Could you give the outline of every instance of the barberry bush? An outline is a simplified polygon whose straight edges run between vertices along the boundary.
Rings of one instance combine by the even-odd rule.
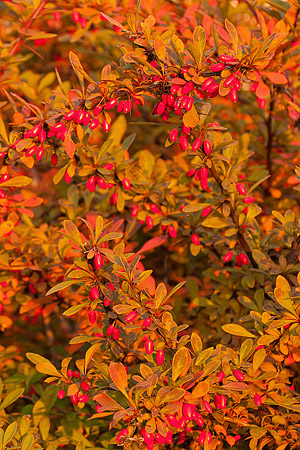
[[[9,0],[0,2],[0,369],[0,449],[19,449],[134,450],[189,449],[194,450],[249,449],[298,449],[300,430],[300,211],[298,198],[300,178],[299,140],[300,6],[297,1],[196,0],[173,1]]]

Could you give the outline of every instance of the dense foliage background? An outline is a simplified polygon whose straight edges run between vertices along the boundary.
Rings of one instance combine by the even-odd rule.
[[[298,1],[146,0],[71,0],[51,2],[44,0],[13,0],[0,3],[0,449],[114,449],[120,447],[127,449],[293,449],[300,448],[300,332],[299,271],[300,222],[299,195],[300,172],[299,153],[300,105],[299,101],[300,33]]]

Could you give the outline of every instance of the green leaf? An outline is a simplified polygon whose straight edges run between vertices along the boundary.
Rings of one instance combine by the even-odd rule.
[[[6,448],[6,446],[12,439],[17,429],[17,424],[16,422],[12,422],[7,428],[4,434],[3,447]]]
[[[84,304],[75,305],[66,310],[63,314],[63,315],[68,316],[72,315],[76,313],[86,306],[85,302]]]
[[[21,445],[21,450],[30,450],[32,447],[34,443],[34,436],[31,434],[27,434],[23,439]]]
[[[45,416],[41,418],[39,425],[39,427],[42,439],[45,441],[47,440],[49,434],[50,426],[50,419],[46,416]]]
[[[245,329],[245,328],[240,325],[236,324],[227,324],[222,326],[223,331],[232,335],[234,335],[244,337],[255,338],[256,336],[251,333]]]
[[[46,294],[46,296],[50,295],[56,292],[64,289],[74,284],[76,284],[76,281],[74,280],[68,280],[64,281],[51,288]]]
[[[32,179],[26,176],[15,176],[17,177],[10,178],[10,179],[6,181],[1,183],[0,185],[1,189],[3,187],[20,187],[29,185],[32,181]]]
[[[124,140],[122,144],[122,148],[123,150],[127,150],[131,145],[134,141],[136,136],[136,133],[133,133],[131,134]]]
[[[16,401],[23,393],[25,389],[21,388],[18,388],[7,394],[0,405],[0,411],[4,409]]]

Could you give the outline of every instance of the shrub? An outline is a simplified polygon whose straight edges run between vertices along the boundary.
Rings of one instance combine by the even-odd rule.
[[[300,355],[299,258],[298,153],[299,139],[299,8],[296,2],[206,2],[157,2],[90,2],[5,1],[1,3],[1,33],[0,204],[1,326],[0,448],[96,449],[124,447],[128,449],[203,448],[295,449],[299,444],[299,367]]]

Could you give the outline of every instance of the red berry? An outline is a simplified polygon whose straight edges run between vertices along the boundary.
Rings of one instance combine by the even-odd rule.
[[[136,311],[132,311],[125,317],[125,321],[128,323],[132,322],[137,316],[138,315]]]
[[[254,401],[256,406],[261,406],[262,403],[262,399],[260,395],[259,394],[255,394],[254,397]]]
[[[196,234],[192,234],[191,239],[194,245],[198,246],[199,244],[200,246],[200,239],[198,235]]]
[[[122,443],[125,437],[128,436],[129,433],[127,429],[124,429],[120,431],[117,435],[116,439],[117,443]]]
[[[222,71],[225,67],[226,66],[222,63],[217,63],[212,65],[211,64],[210,69],[211,71],[216,72]]]
[[[70,378],[73,377],[73,371],[72,370],[68,370],[67,372],[67,376]]]
[[[150,339],[148,339],[145,343],[145,350],[146,354],[150,355],[151,354],[153,353],[154,345],[152,340]]]
[[[100,296],[99,291],[97,287],[92,287],[89,293],[89,296],[91,300],[96,300],[100,298]]]
[[[78,396],[78,401],[81,403],[85,403],[89,401],[89,396],[86,394],[81,395],[79,398]]]
[[[246,195],[247,191],[243,183],[237,183],[236,187],[237,187],[238,192],[242,195]]]
[[[65,393],[64,390],[59,390],[58,394],[57,395],[58,399],[63,399],[65,397]]]
[[[239,370],[235,370],[234,369],[233,374],[238,381],[242,381],[244,380],[244,376],[242,372]]]
[[[165,356],[165,355],[163,350],[159,350],[156,355],[156,361],[159,366],[162,366],[164,362]]]
[[[203,406],[206,411],[206,412],[210,413],[212,412],[212,408],[211,406],[207,401],[203,400],[202,402]]]
[[[91,324],[95,324],[96,323],[97,315],[96,311],[89,311],[88,316],[89,316],[89,320]]]
[[[142,328],[144,330],[148,328],[152,323],[152,319],[149,317],[147,318],[143,321]]]
[[[223,260],[224,264],[225,263],[231,260],[231,259],[233,255],[234,254],[230,251],[229,251],[224,255]]]
[[[211,145],[210,141],[206,140],[204,140],[203,144],[203,148],[206,155],[209,155],[211,152]]]
[[[98,254],[95,255],[94,261],[94,265],[95,269],[100,270],[103,265],[104,260],[102,255],[98,253]]]
[[[122,186],[123,184],[124,189],[129,191],[131,189],[131,185],[130,181],[126,178],[125,177],[122,181]]]
[[[202,144],[202,140],[200,138],[196,138],[193,143],[192,148],[193,151],[197,151],[201,146]]]
[[[168,228],[168,232],[170,236],[170,237],[175,238],[176,238],[177,234],[177,232],[175,228],[171,225]]]
[[[208,216],[212,210],[213,209],[209,206],[206,206],[202,211],[202,213],[201,214],[203,218]]]
[[[112,336],[115,341],[118,341],[120,336],[120,332],[119,328],[114,327],[112,332]]]
[[[191,403],[187,403],[183,405],[182,411],[183,415],[187,420],[191,420],[194,418],[196,410],[196,405],[190,404]]]
[[[83,390],[83,391],[87,392],[90,388],[89,384],[85,381],[82,381],[80,385]]]
[[[80,378],[80,372],[78,371],[74,371],[73,376],[75,378]]]

